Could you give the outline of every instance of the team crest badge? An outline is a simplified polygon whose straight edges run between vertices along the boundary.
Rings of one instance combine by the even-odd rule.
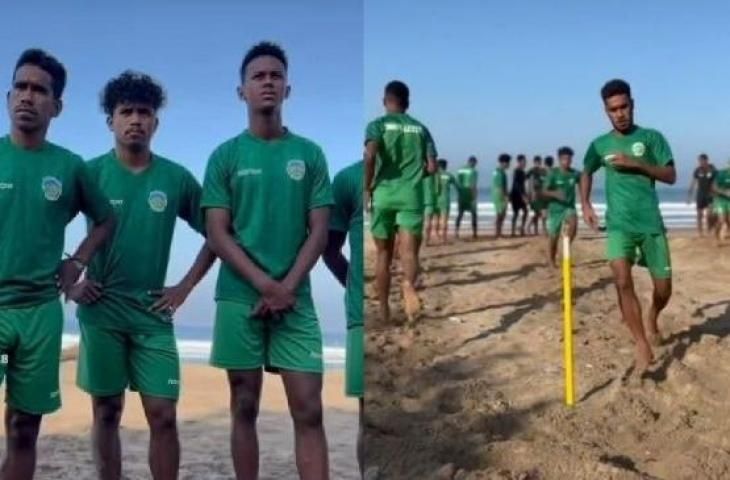
[[[155,190],[149,193],[148,202],[151,209],[156,212],[162,212],[166,209],[167,205],[167,197],[164,192]]]
[[[305,162],[301,160],[290,160],[287,164],[286,170],[289,177],[296,181],[300,181],[304,178],[306,170]]]
[[[44,193],[45,198],[50,201],[57,201],[61,197],[62,193],[62,182],[55,177],[50,176],[42,177],[42,189]]]
[[[637,157],[642,157],[645,153],[646,149],[644,144],[640,142],[637,142],[632,145],[631,150],[632,150],[632,154]]]

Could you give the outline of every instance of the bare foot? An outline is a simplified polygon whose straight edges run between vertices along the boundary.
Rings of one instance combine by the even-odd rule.
[[[654,360],[653,353],[648,343],[638,343],[636,349],[636,372],[639,376],[646,372],[651,364]]]
[[[414,322],[416,316],[420,313],[421,307],[421,302],[415,289],[411,284],[404,282],[402,288],[404,302],[404,306],[406,314],[410,323]]]
[[[653,347],[660,347],[663,343],[663,339],[660,331],[652,331],[648,329],[646,331],[646,335],[648,343]]]

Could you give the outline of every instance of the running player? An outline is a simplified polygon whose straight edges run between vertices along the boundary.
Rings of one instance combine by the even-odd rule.
[[[661,341],[657,318],[669,301],[672,289],[672,272],[668,242],[655,187],[657,181],[673,185],[677,179],[671,149],[662,134],[656,130],[640,127],[634,123],[634,104],[629,83],[616,79],[605,84],[601,91],[605,109],[613,128],[610,132],[600,136],[591,143],[584,158],[584,169],[581,180],[581,198],[584,220],[594,230],[598,229],[598,219],[590,199],[593,175],[601,167],[605,167],[607,200],[607,255],[613,274],[623,319],[636,342],[637,370],[643,373],[654,359],[650,344],[659,345]],[[642,321],[641,306],[635,291],[632,275],[632,266],[637,262],[636,251],[640,251],[639,264],[648,267],[654,284],[653,299],[645,327]]]
[[[569,147],[561,147],[558,151],[559,167],[554,169],[547,175],[542,195],[546,199],[548,206],[547,224],[549,261],[553,267],[558,268],[557,257],[558,243],[561,231],[565,228],[572,244],[576,235],[577,229],[576,202],[576,189],[580,181],[580,173],[571,167],[574,151]]]
[[[15,64],[11,87],[6,97],[11,131],[0,139],[0,269],[0,383],[6,378],[5,455],[0,472],[1,479],[28,480],[33,478],[36,462],[36,444],[42,416],[60,409],[59,370],[62,331],[64,322],[59,292],[68,294],[96,251],[113,233],[115,220],[109,203],[92,180],[82,159],[77,155],[46,140],[51,121],[60,115],[66,79],[66,70],[58,60],[42,50],[32,49],[23,52]],[[87,236],[71,257],[61,261],[66,226],[81,211],[87,215],[92,225]]]
[[[451,197],[451,189],[454,188],[458,193],[458,188],[455,177],[448,171],[448,162],[444,159],[438,160],[439,170],[438,174],[439,186],[438,208],[440,213],[440,225],[441,229],[440,234],[442,243],[447,243],[448,239],[448,227],[450,215]]]
[[[390,272],[396,229],[400,238],[401,259],[404,275],[401,287],[408,321],[413,321],[422,308],[416,290],[416,278],[419,270],[418,254],[423,228],[423,175],[436,173],[436,149],[430,133],[424,125],[406,113],[409,106],[409,88],[401,81],[392,81],[386,85],[384,97],[385,115],[369,123],[366,130],[365,177],[367,206],[372,198],[371,230],[377,248],[376,280],[380,309],[380,317],[383,322],[390,321],[389,294],[391,276]],[[376,157],[379,163],[376,174]]]
[[[694,171],[692,181],[689,188],[688,201],[690,204],[696,188],[696,195],[695,199],[697,214],[697,227],[700,238],[704,235],[704,231],[703,224],[706,218],[707,224],[707,230],[709,231],[713,228],[715,213],[712,208],[713,199],[712,190],[715,177],[718,174],[716,168],[709,161],[709,157],[703,153],[698,156],[698,166]]]
[[[296,464],[301,480],[327,480],[329,476],[327,445],[323,423],[322,400],[323,349],[321,331],[310,288],[309,273],[326,247],[328,235],[329,211],[333,201],[326,160],[320,146],[293,133],[283,125],[282,105],[289,94],[287,57],[279,45],[263,42],[249,49],[240,67],[239,98],[247,104],[248,129],[216,148],[207,165],[201,205],[205,212],[209,246],[222,260],[216,292],[217,307],[210,364],[226,370],[229,382],[232,424],[231,447],[235,472],[238,480],[258,478],[259,455],[256,425],[263,377],[262,366],[281,373],[294,426]]]
[[[345,297],[347,324],[346,357],[345,371],[346,375],[346,395],[359,399],[359,428],[357,446],[357,454],[361,475],[363,471],[363,435],[364,357],[363,272],[363,162],[359,161],[339,172],[334,178],[332,187],[335,203],[330,221],[328,245],[323,257],[328,268],[346,289]],[[342,255],[342,247],[349,236],[350,262]]]
[[[477,226],[478,218],[477,214],[478,208],[478,172],[476,168],[477,160],[476,156],[470,156],[468,160],[467,165],[458,170],[456,175],[458,196],[458,211],[456,221],[455,237],[459,239],[459,231],[462,218],[465,211],[469,211],[471,216],[473,239],[477,239]]]
[[[718,246],[720,246],[724,240],[723,235],[723,225],[725,228],[725,235],[730,231],[730,160],[727,167],[719,171],[715,177],[712,188],[712,193],[714,194],[713,209],[717,218],[715,225],[716,236]]]
[[[438,233],[440,229],[440,212],[438,203],[438,199],[440,183],[437,177],[437,173],[425,175],[423,179],[424,205],[425,229],[425,243],[427,246],[432,244],[432,235],[438,237]]]
[[[527,207],[528,203],[526,182],[527,174],[525,170],[526,166],[526,156],[520,153],[517,157],[517,165],[513,175],[513,180],[512,187],[510,191],[510,202],[512,207],[513,213],[512,221],[511,236],[514,237],[516,233],[516,227],[517,221],[521,214],[520,236],[525,236],[525,229],[528,213]]]
[[[495,210],[496,217],[495,228],[495,239],[501,238],[503,225],[506,215],[508,202],[507,173],[511,159],[509,154],[504,153],[499,155],[498,160],[498,166],[493,173],[491,189],[492,200]]]
[[[201,186],[187,169],[151,151],[151,142],[159,123],[158,111],[164,106],[166,98],[163,88],[148,75],[127,71],[107,83],[103,91],[101,105],[114,138],[114,147],[107,153],[88,162],[92,179],[110,200],[118,219],[118,226],[112,240],[105,245],[90,264],[86,278],[74,288],[71,298],[80,304],[77,311],[81,334],[77,379],[78,386],[92,396],[93,425],[91,434],[93,455],[99,477],[103,479],[119,479],[122,471],[122,457],[119,431],[126,387],[139,392],[150,430],[149,460],[152,479],[177,479],[180,453],[176,419],[176,409],[180,386],[180,366],[172,320],[175,312],[213,264],[215,257],[204,244],[191,268],[177,285],[163,289],[175,226],[178,216],[200,233],[205,233],[200,211]]]
[[[541,194],[545,173],[542,163],[542,158],[536,155],[533,160],[533,166],[527,174],[528,184],[528,191],[530,202],[530,207],[533,212],[533,215],[530,221],[529,229],[534,236],[539,234],[539,225],[544,219],[544,210],[545,206]]]

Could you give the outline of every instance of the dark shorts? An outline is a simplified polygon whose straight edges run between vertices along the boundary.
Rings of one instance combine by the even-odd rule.
[[[712,203],[712,196],[708,195],[703,195],[701,196],[697,196],[696,202],[698,211],[699,210],[703,210],[710,207]]]
[[[513,211],[516,212],[523,210],[526,211],[527,209],[527,203],[523,201],[525,200],[523,198],[519,197],[515,198],[511,198],[510,201],[512,208]]]

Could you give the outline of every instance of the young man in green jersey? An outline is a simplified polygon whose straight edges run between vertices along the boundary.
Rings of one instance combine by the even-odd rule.
[[[345,300],[347,323],[346,358],[345,368],[346,380],[346,396],[358,398],[360,419],[357,446],[357,455],[361,473],[363,468],[363,415],[364,381],[364,340],[363,287],[364,283],[363,256],[363,175],[364,165],[363,161],[359,161],[340,171],[334,178],[332,187],[335,204],[331,215],[327,248],[323,256],[326,265],[346,290]],[[349,260],[341,253],[346,238],[349,238]]]
[[[180,386],[180,366],[172,320],[175,312],[213,264],[215,257],[204,244],[194,263],[179,284],[163,289],[177,217],[186,221],[195,231],[205,234],[200,208],[201,186],[189,171],[180,165],[151,151],[151,142],[159,124],[158,113],[166,101],[164,89],[146,74],[126,71],[106,84],[101,96],[101,105],[114,138],[114,146],[110,151],[89,161],[87,165],[94,181],[109,199],[119,222],[113,237],[100,251],[90,265],[85,279],[75,286],[71,296],[79,305],[77,312],[81,334],[77,379],[78,386],[92,396],[92,448],[99,478],[105,480],[120,479],[122,470],[119,428],[127,386],[139,393],[150,429],[149,466],[153,480],[177,479],[180,453],[176,422],[176,408]]]
[[[434,234],[437,238],[440,228],[440,213],[438,201],[439,191],[440,185],[437,172],[431,174],[425,175],[423,179],[424,205],[425,229],[425,245],[432,245],[432,238]]]
[[[530,207],[533,213],[528,230],[531,230],[533,235],[539,235],[539,226],[542,221],[544,226],[544,212],[545,206],[541,193],[546,172],[542,164],[542,156],[535,156],[533,159],[533,166],[527,174],[528,186],[528,195],[530,199]]]
[[[730,231],[730,160],[727,167],[719,171],[715,177],[712,186],[712,191],[714,198],[712,207],[716,217],[715,229],[717,241],[717,245],[721,246],[724,241],[723,228],[724,226],[725,237]]]
[[[671,149],[662,134],[656,130],[640,127],[634,123],[634,104],[629,83],[616,79],[605,84],[601,91],[604,107],[614,129],[592,141],[586,153],[581,181],[581,199],[584,220],[594,231],[599,229],[599,221],[590,199],[593,175],[601,167],[605,167],[607,200],[607,255],[613,274],[622,316],[636,343],[636,370],[643,373],[654,359],[650,344],[659,345],[661,341],[657,318],[669,301],[672,289],[670,252],[655,186],[656,180],[670,185],[676,182],[676,173]],[[643,324],[641,306],[635,291],[632,275],[632,267],[636,262],[648,268],[654,284],[653,298],[646,324]]]
[[[466,165],[457,171],[456,177],[458,197],[458,210],[455,227],[455,236],[459,239],[459,231],[464,212],[469,211],[471,216],[471,220],[473,239],[477,239],[478,205],[478,172],[476,168],[477,160],[476,156],[470,156]]]
[[[401,258],[404,274],[401,286],[407,318],[412,322],[421,309],[421,303],[416,291],[416,278],[419,270],[418,253],[423,227],[423,176],[436,173],[436,149],[430,133],[424,125],[406,113],[409,107],[409,89],[403,82],[393,81],[386,85],[383,102],[387,114],[370,122],[366,129],[365,147],[365,191],[366,208],[371,208],[371,230],[377,250],[376,269],[376,283],[380,307],[380,317],[383,322],[390,322],[390,312],[388,300],[391,279],[390,268],[392,260],[396,229],[400,238]]]
[[[246,53],[240,68],[239,98],[247,104],[248,129],[220,145],[212,154],[207,165],[201,205],[205,212],[209,245],[222,261],[216,291],[217,306],[211,360],[212,365],[226,370],[230,386],[232,427],[231,447],[236,475],[239,480],[258,478],[259,457],[256,427],[264,368],[281,373],[294,425],[296,462],[300,478],[304,480],[327,480],[329,476],[327,448],[322,411],[323,348],[321,331],[310,288],[309,273],[325,249],[328,237],[329,213],[333,200],[326,159],[320,147],[313,142],[290,131],[282,121],[282,105],[289,95],[287,56],[278,45],[262,41]]]
[[[448,226],[450,217],[451,193],[451,188],[458,190],[457,183],[454,176],[448,170],[448,161],[441,158],[438,162],[439,169],[436,175],[438,179],[439,185],[438,207],[440,215],[439,226],[440,224],[440,230],[439,234],[441,238],[442,243],[446,244],[448,240]]]
[[[499,155],[498,160],[498,166],[493,173],[492,177],[491,192],[492,200],[495,210],[496,219],[495,222],[495,238],[498,239],[502,237],[502,230],[507,211],[507,206],[509,202],[509,197],[507,179],[507,171],[509,168],[511,157],[509,154],[504,153]]]
[[[91,179],[83,160],[77,155],[46,140],[51,121],[61,113],[66,71],[59,61],[42,50],[31,49],[22,53],[15,66],[11,87],[7,94],[10,134],[0,138],[0,277],[0,383],[6,378],[6,406],[5,419],[6,451],[0,473],[2,479],[24,480],[33,478],[36,461],[36,444],[42,416],[60,409],[59,374],[63,313],[58,297],[59,291],[67,295],[94,254],[114,231],[114,216],[108,201]],[[61,262],[66,226],[80,211],[88,215],[92,227],[72,257]]]
[[[560,235],[564,228],[572,244],[577,232],[576,197],[576,189],[580,183],[580,172],[575,170],[571,166],[574,153],[570,147],[564,146],[558,150],[559,167],[548,173],[542,194],[547,203],[548,260],[553,267],[558,268],[557,258],[558,244]]]

